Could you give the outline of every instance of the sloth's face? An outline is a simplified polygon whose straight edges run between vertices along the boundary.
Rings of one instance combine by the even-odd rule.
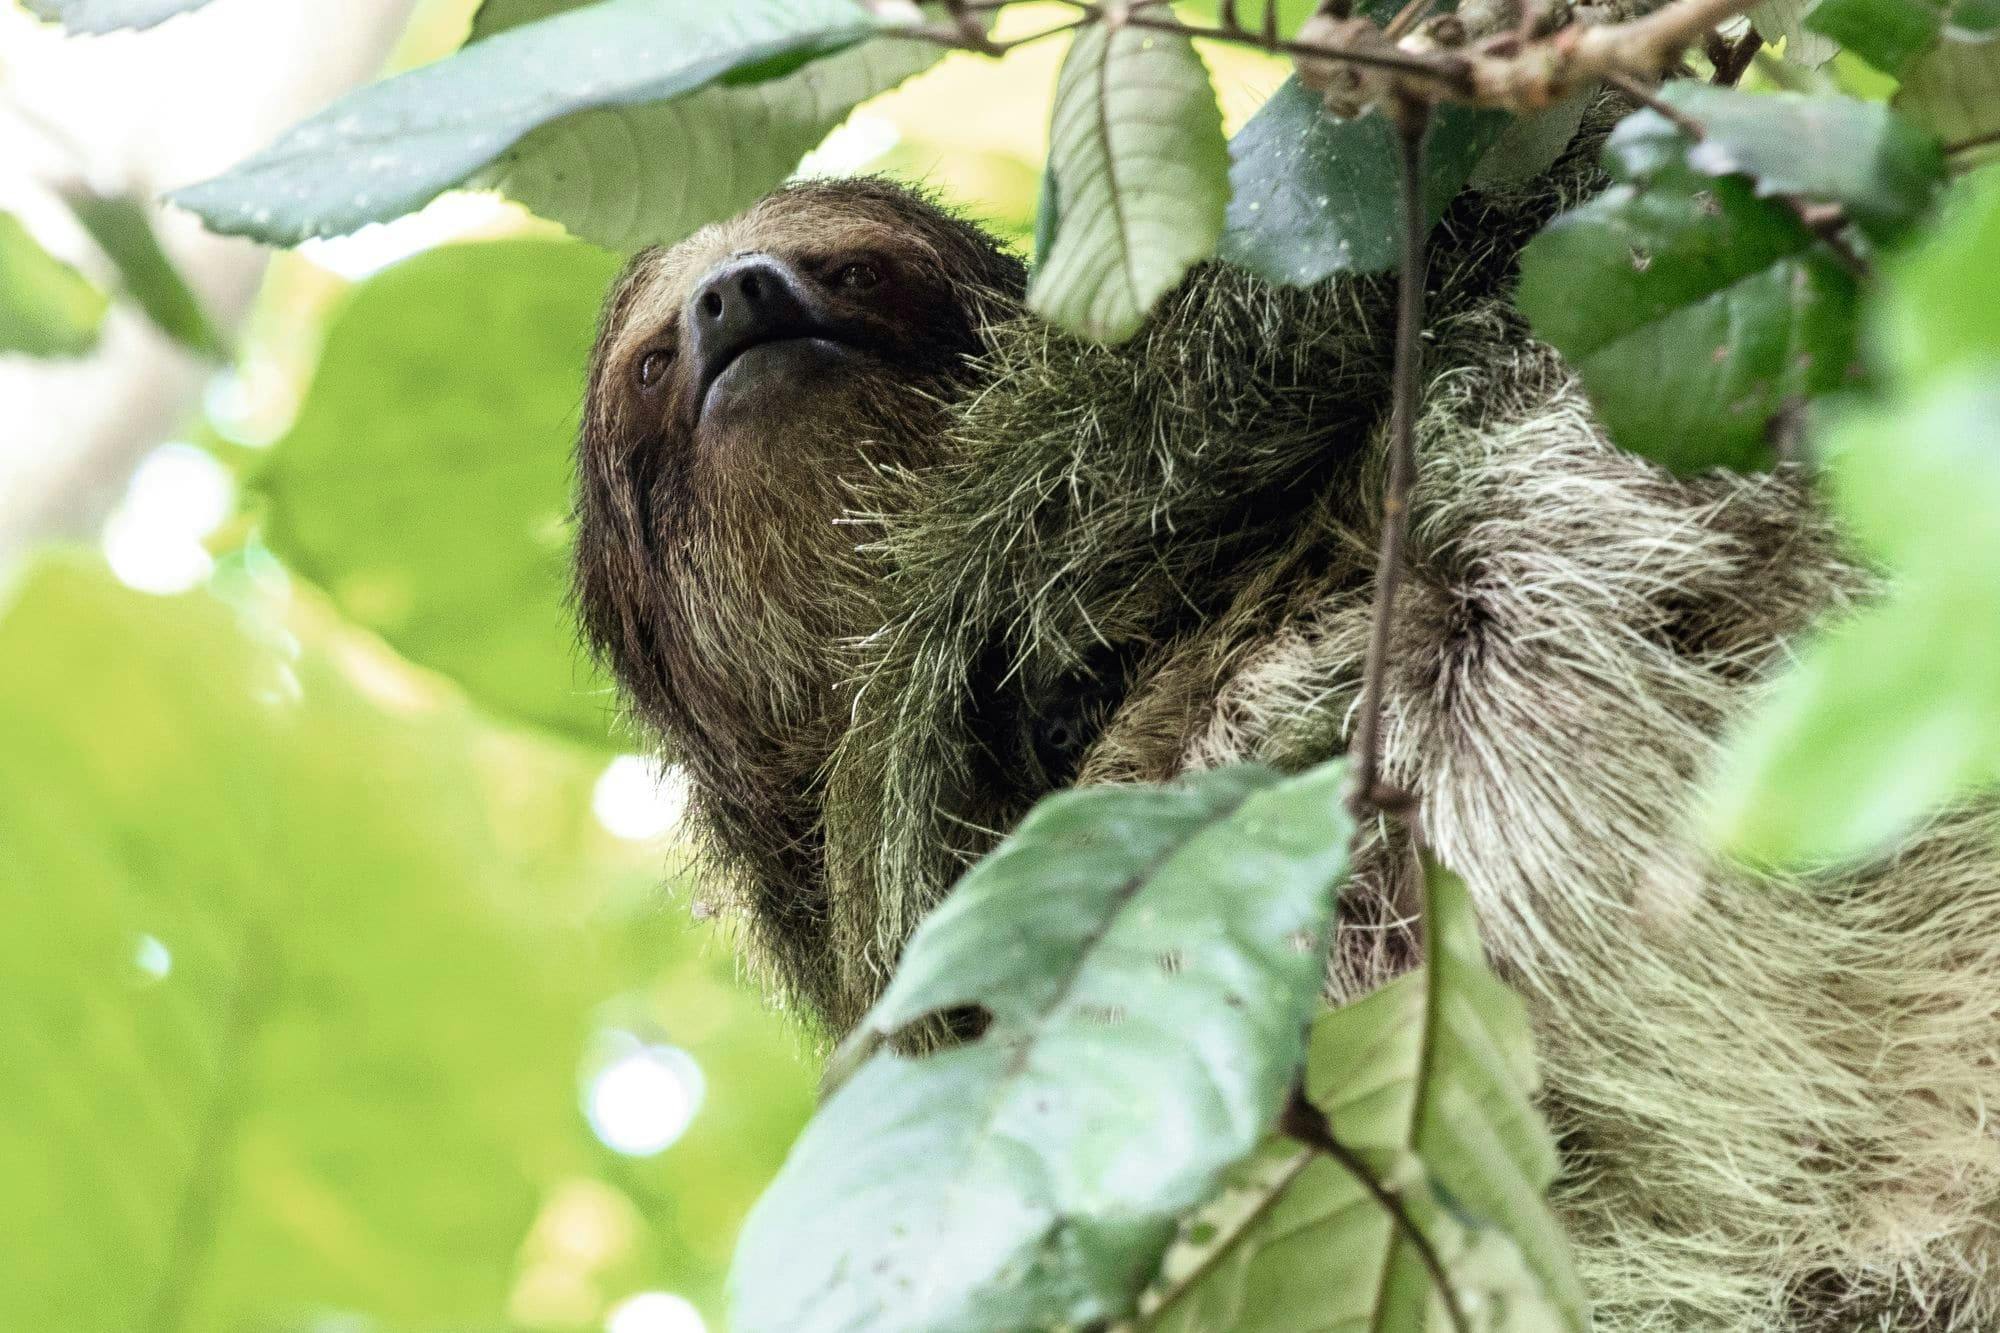
[[[941,392],[975,346],[977,332],[963,298],[962,223],[913,212],[906,197],[846,185],[796,188],[771,196],[736,219],[705,229],[671,249],[650,251],[635,260],[617,291],[592,380],[599,408],[612,408],[626,438],[643,438],[696,468],[785,467],[804,460],[839,467],[850,451],[835,440],[910,433],[923,402]]]
[[[639,254],[612,291],[593,356],[578,462],[577,602],[593,648],[614,668],[638,712],[717,788],[789,784],[816,763],[831,725],[830,696],[845,646],[871,629],[874,576],[864,552],[867,516],[888,503],[868,487],[890,470],[920,467],[939,452],[948,404],[972,384],[987,320],[1019,298],[1023,267],[979,230],[888,182],[857,180],[795,185],[673,247]]]

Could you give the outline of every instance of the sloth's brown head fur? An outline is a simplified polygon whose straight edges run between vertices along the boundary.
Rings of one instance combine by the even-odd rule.
[[[815,782],[839,726],[845,645],[877,624],[863,529],[850,522],[880,477],[921,463],[936,446],[940,411],[974,382],[985,325],[1019,298],[1023,267],[980,230],[907,190],[881,181],[798,184],[671,248],[641,252],[612,289],[593,356],[579,457],[577,600],[590,644],[615,673],[637,716],[690,770],[707,849],[753,897],[748,914],[788,988],[825,1007],[825,995],[804,961],[823,955]]]

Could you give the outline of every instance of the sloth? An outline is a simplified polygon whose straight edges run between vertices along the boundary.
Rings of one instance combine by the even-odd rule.
[[[918,192],[868,179],[795,184],[672,248],[642,252],[612,289],[592,361],[578,460],[577,599],[582,627],[655,744],[686,769],[707,870],[773,990],[837,1035],[866,1010],[923,913],[1044,794],[1069,784],[1155,780],[1242,760],[1295,770],[1341,753],[1352,725],[1369,625],[1391,375],[1392,282],[1361,276],[1281,289],[1218,263],[1196,268],[1126,346],[1094,346],[1049,327],[1024,307],[1025,266],[981,230]],[[1426,377],[1407,579],[1394,611],[1382,735],[1385,777],[1415,795],[1422,839],[1471,889],[1493,963],[1527,1000],[1563,1167],[1555,1197],[1603,1330],[2000,1329],[2000,1144],[1986,1119],[2000,1094],[2000,826],[1989,805],[1950,811],[1876,863],[1813,875],[1750,875],[1705,853],[1692,819],[1721,738],[1805,631],[1871,589],[1816,504],[1801,469],[1677,478],[1609,443],[1569,369],[1529,335],[1507,300],[1520,247],[1556,211],[1599,183],[1587,143],[1534,183],[1459,197],[1432,237]],[[1414,962],[1409,848],[1387,825],[1363,838],[1327,973],[1331,999],[1364,993]]]

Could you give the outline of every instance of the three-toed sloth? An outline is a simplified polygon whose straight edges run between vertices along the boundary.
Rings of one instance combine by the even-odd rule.
[[[1244,759],[1297,769],[1343,750],[1368,634],[1388,398],[1392,283],[1352,277],[1291,291],[1215,264],[1193,272],[1127,346],[1083,344],[1025,311],[1023,265],[978,228],[895,184],[861,180],[797,184],[674,247],[637,256],[610,297],[593,362],[579,460],[578,596],[585,628],[642,721],[692,776],[691,818],[771,983],[839,1032],[866,1009],[919,917],[1039,796],[1070,783],[1155,779]],[[1409,578],[1396,606],[1384,714],[1386,777],[1417,795],[1424,838],[1471,886],[1493,961],[1528,1000],[1564,1171],[1556,1192],[1603,1330],[2000,1329],[2000,974],[2000,828],[1980,809],[1952,813],[1873,867],[1814,878],[1749,877],[1710,859],[1688,827],[1718,737],[1806,627],[1867,589],[1794,472],[1676,478],[1608,443],[1565,365],[1529,337],[1506,301],[1518,248],[1591,173],[1581,149],[1533,189],[1460,198],[1432,240],[1431,329]],[[1328,973],[1334,995],[1367,989],[1409,963],[1407,851],[1381,831],[1362,850]]]

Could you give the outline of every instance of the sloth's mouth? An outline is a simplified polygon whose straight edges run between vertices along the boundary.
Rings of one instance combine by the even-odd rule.
[[[698,387],[698,416],[702,418],[739,400],[779,387],[789,387],[808,381],[815,372],[851,359],[856,353],[850,345],[824,331],[783,334],[753,340],[735,348],[709,368]]]

